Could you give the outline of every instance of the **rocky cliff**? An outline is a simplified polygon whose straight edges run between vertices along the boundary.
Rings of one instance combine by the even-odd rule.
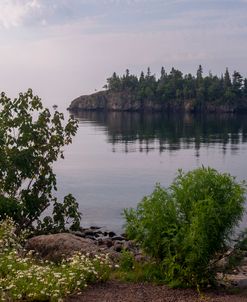
[[[138,100],[135,95],[129,92],[118,92],[106,91],[102,91],[89,95],[84,95],[77,98],[72,101],[68,109],[72,111],[84,110],[107,111],[151,111],[174,110],[182,110],[193,111],[194,105],[192,101],[182,102],[172,102],[173,104],[169,102],[163,103],[159,101],[147,100],[149,99],[142,100]]]
[[[68,109],[68,110],[73,111],[83,111],[87,110],[96,111],[151,111],[155,112],[164,111],[179,111],[192,112],[196,111],[219,112],[228,112],[247,111],[247,102],[242,102],[242,104],[233,105],[220,105],[216,103],[207,102],[202,108],[196,106],[195,100],[187,100],[164,102],[159,101],[155,100],[138,100],[134,94],[128,91],[124,92],[105,91],[101,91],[90,95],[84,95],[77,98],[72,101]]]

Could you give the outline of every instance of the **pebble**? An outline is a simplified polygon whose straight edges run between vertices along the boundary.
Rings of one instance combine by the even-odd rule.
[[[114,241],[118,240],[119,241],[123,241],[126,239],[124,237],[120,236],[113,236],[112,239]]]
[[[86,238],[90,239],[95,241],[96,240],[95,236],[87,235]]]
[[[88,236],[95,236],[95,232],[89,229],[84,231],[86,237],[89,238]]]
[[[93,230],[97,230],[102,229],[100,227],[96,226],[92,226],[89,228]]]
[[[113,246],[113,243],[111,239],[106,239],[105,242],[106,246],[109,248]]]
[[[77,236],[90,239],[94,241],[95,245],[100,246],[101,249],[108,249],[115,252],[117,254],[121,252],[124,249],[134,253],[135,254],[139,254],[139,251],[133,243],[132,241],[126,240],[125,234],[117,235],[115,232],[111,231],[104,230],[101,228],[97,226],[92,226],[88,228],[81,228],[81,231],[71,232],[73,234]]]
[[[85,238],[85,233],[80,231],[72,231],[71,233],[79,237]]]
[[[113,237],[116,236],[116,233],[112,231],[111,231],[108,233],[109,237]]]
[[[123,248],[123,244],[121,242],[117,241],[114,243],[114,250],[117,252],[121,252]]]

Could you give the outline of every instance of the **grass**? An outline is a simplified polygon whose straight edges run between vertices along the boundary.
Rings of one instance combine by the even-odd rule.
[[[165,284],[164,273],[161,266],[156,262],[149,259],[148,261],[136,261],[132,253],[128,251],[122,251],[118,268],[111,272],[111,279],[117,279],[122,281],[131,282],[151,282],[157,284]]]

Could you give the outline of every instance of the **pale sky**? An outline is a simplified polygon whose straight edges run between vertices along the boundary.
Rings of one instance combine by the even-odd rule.
[[[205,75],[209,72],[220,74],[228,66],[231,73],[237,69],[243,76],[247,77],[247,0],[92,0],[0,0],[0,90],[13,97],[30,87],[41,97],[46,105],[58,104],[62,108],[67,107],[72,99],[82,94],[92,93],[95,89],[100,90],[105,83],[107,78],[115,71],[120,74],[124,73],[127,67],[132,73],[139,74],[149,66],[152,72],[158,75],[162,64],[168,72],[173,66],[185,73],[191,72],[195,73],[198,65],[202,64]]]

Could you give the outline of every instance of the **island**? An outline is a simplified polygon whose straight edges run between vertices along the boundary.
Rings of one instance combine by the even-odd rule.
[[[142,71],[139,77],[130,73],[127,68],[125,75],[119,76],[114,72],[112,76],[107,79],[107,84],[102,88],[106,89],[89,95],[84,95],[77,98],[72,101],[68,109],[71,111],[83,111],[87,110],[94,111],[131,111],[142,112],[146,111],[157,112],[165,111],[204,112],[247,112],[247,78],[243,78],[240,72],[234,71],[231,77],[227,68],[221,76],[214,75],[210,72],[207,76],[203,76],[203,70],[200,64],[195,76],[190,73],[183,75],[182,71],[172,68],[168,74],[162,66],[160,76],[156,78],[156,75],[151,73],[149,67],[145,75]]]

